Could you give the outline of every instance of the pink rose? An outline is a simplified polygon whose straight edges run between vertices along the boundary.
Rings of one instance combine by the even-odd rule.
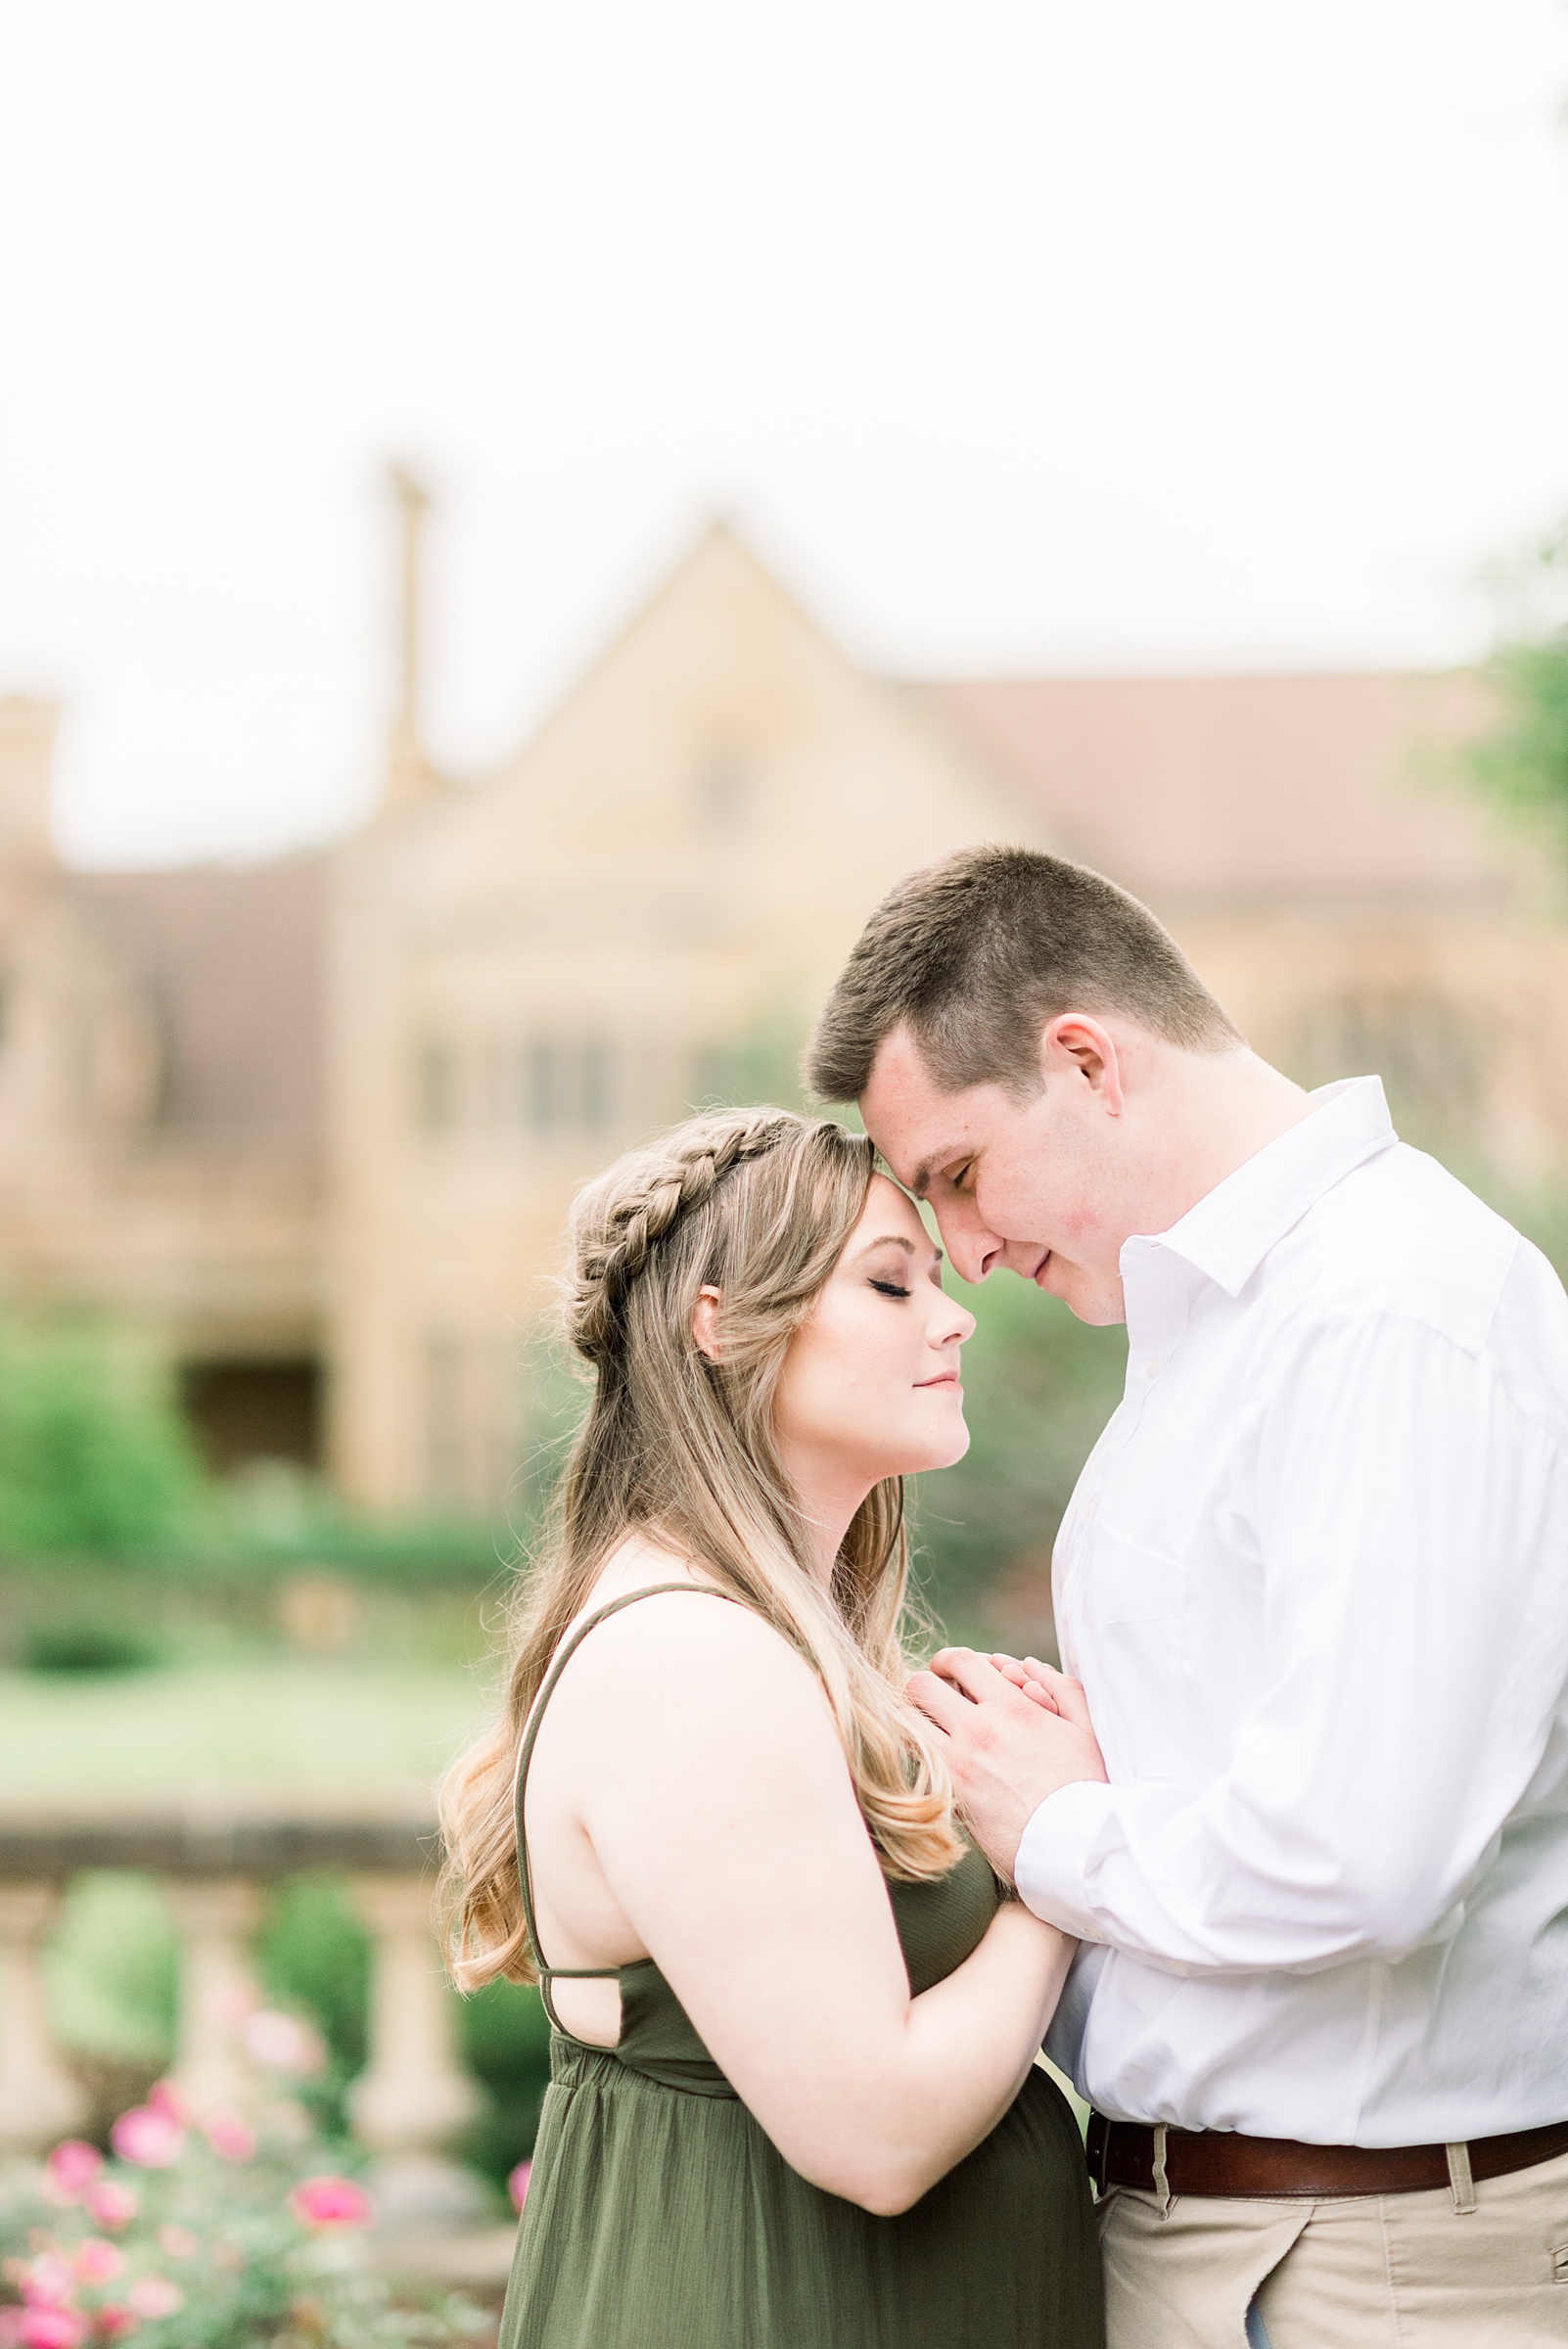
[[[73,2264],[76,2278],[82,2283],[95,2287],[111,2280],[122,2273],[126,2264],[124,2254],[114,2244],[99,2237],[88,2237],[77,2246]]]
[[[322,2175],[302,2181],[289,2195],[289,2206],[301,2224],[314,2231],[367,2226],[373,2221],[376,2206],[366,2191],[349,2180],[330,2175]]]
[[[167,2255],[176,2259],[187,2259],[195,2256],[200,2249],[200,2237],[191,2230],[176,2224],[165,2224],[158,2229],[159,2242]]]
[[[187,2127],[193,2117],[188,2099],[171,2080],[165,2079],[156,2084],[149,2094],[147,2106],[178,2127]]]
[[[110,2340],[119,2339],[135,2329],[140,2321],[134,2312],[124,2303],[104,2303],[94,2312],[93,2332],[95,2338]]]
[[[178,2312],[184,2305],[184,2294],[178,2286],[165,2278],[150,2274],[133,2283],[126,2294],[126,2303],[136,2316],[153,2322]]]
[[[508,2178],[508,2189],[515,2209],[521,2213],[529,2191],[531,2170],[531,2160],[525,2160],[516,2166]]]
[[[110,2133],[115,2150],[123,2160],[144,2168],[167,2168],[178,2159],[184,2144],[184,2129],[172,2116],[150,2103],[121,2113]]]
[[[292,2015],[265,2008],[250,2015],[241,2028],[241,2041],[251,2059],[265,2068],[300,2078],[319,2071],[325,2066],[326,2052],[320,2034],[307,2023]]]
[[[57,2249],[47,2249],[18,2268],[17,2278],[23,2299],[29,2305],[68,2305],[71,2300],[75,2280],[69,2261]]]
[[[93,2221],[101,2227],[116,2230],[124,2226],[138,2214],[140,2203],[135,2190],[115,2180],[106,2179],[91,2183],[83,2191],[82,2202]]]
[[[88,2332],[88,2320],[75,2310],[55,2305],[29,2305],[22,2313],[16,2338],[23,2349],[77,2349]]]
[[[57,2145],[49,2155],[46,2167],[45,2192],[48,2199],[56,2204],[76,2202],[83,2188],[104,2169],[103,2157],[94,2146],[81,2141],[68,2140]]]
[[[256,2149],[255,2134],[238,2114],[227,2110],[217,2110],[208,2115],[202,2124],[203,2132],[211,2150],[221,2158],[235,2162],[246,2162],[252,2159]]]

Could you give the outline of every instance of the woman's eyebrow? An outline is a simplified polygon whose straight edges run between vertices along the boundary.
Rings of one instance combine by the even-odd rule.
[[[905,1235],[889,1233],[866,1242],[856,1254],[861,1256],[881,1246],[890,1245],[902,1249],[911,1259],[919,1253],[917,1244]],[[944,1263],[944,1252],[938,1247],[931,1251],[930,1262],[935,1268]]]

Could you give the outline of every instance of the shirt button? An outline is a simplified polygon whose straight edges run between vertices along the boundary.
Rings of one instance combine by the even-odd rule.
[[[1161,1369],[1161,1359],[1156,1356],[1152,1356],[1147,1359],[1144,1366],[1147,1374],[1151,1378],[1157,1377]]]

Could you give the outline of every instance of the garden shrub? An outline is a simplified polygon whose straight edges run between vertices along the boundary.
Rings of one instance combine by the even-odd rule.
[[[205,1490],[203,1470],[166,1377],[111,1325],[85,1316],[17,1317],[0,1317],[0,1557],[130,1556],[178,1543]]]
[[[285,2100],[259,2115],[256,2128],[236,2113],[208,2113],[198,2125],[166,2086],[115,2123],[113,2160],[78,2140],[60,2144],[38,2174],[9,2173],[0,2196],[0,2250],[10,2302],[0,2307],[2,2349],[72,2349],[135,2335],[139,2349],[437,2349],[494,2340],[494,2317],[457,2294],[430,2295],[412,2306],[369,2267],[361,2245],[375,2215],[374,2199],[346,2169],[346,2148],[311,2134],[299,2107]]]

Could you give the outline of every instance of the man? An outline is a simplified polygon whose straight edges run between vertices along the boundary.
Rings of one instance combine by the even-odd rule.
[[[1439,2349],[1568,2340],[1568,1299],[1543,1257],[1431,1160],[1398,1143],[1375,1077],[1304,1092],[1255,1056],[1152,915],[1100,877],[1052,857],[985,848],[909,876],[875,912],[820,1019],[806,1065],[822,1098],[855,1100],[894,1174],[934,1208],[953,1266],[971,1282],[1010,1268],[1094,1322],[1128,1323],[1127,1394],[1081,1477],[1056,1547],[1054,1596],[1066,1675],[949,1649],[912,1692],[944,1732],[973,1830],[1033,1910],[1084,1942],[1047,2048],[1091,2103],[1112,2349]]]

